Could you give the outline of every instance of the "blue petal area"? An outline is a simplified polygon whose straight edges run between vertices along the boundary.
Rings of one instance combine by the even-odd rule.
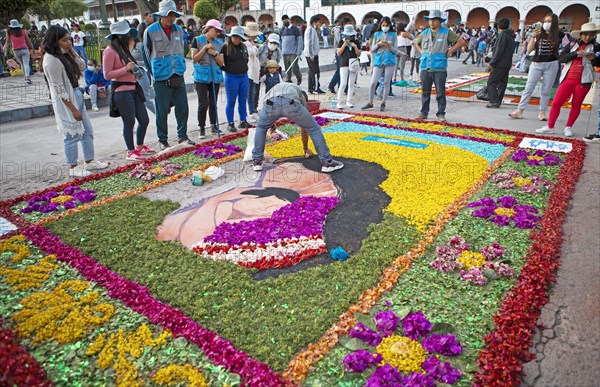
[[[506,148],[503,144],[493,144],[437,135],[383,127],[366,125],[357,123],[343,122],[323,128],[323,133],[344,133],[349,132],[364,133],[391,136],[399,136],[412,139],[429,141],[444,145],[456,147],[471,152],[480,156],[485,159],[490,163],[499,158]]]

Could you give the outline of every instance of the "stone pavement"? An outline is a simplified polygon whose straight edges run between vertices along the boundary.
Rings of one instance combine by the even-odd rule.
[[[597,386],[600,375],[600,276],[600,144],[590,144],[587,148],[582,174],[575,191],[563,228],[564,241],[562,245],[561,264],[557,274],[557,282],[551,291],[550,298],[538,323],[542,328],[534,338],[532,350],[538,358],[524,366],[527,375],[523,380],[524,386],[567,386],[588,387]],[[61,183],[68,179],[67,167],[64,162],[62,140],[58,134],[53,115],[29,120],[0,124],[0,200]],[[508,129],[528,133],[545,124],[537,120],[537,106],[531,106],[525,111],[523,120],[512,120],[506,115],[515,108],[506,104],[499,109],[486,109],[483,102],[456,100],[448,98],[447,119],[452,122]],[[105,107],[98,112],[88,111],[94,127],[97,158],[117,166],[125,163],[125,148],[121,134],[121,120],[109,118]],[[386,115],[415,118],[420,109],[420,95],[399,87],[393,87],[396,97],[388,100]],[[573,129],[577,138],[596,130],[598,123],[598,91],[596,90],[591,111],[583,110]],[[359,107],[366,103],[370,76],[361,75],[353,102],[358,107],[348,110],[360,112]],[[190,118],[188,130],[192,139],[197,139],[197,124],[196,119],[197,99],[195,93],[189,93]],[[450,60],[449,78],[474,72],[478,69],[470,65],[465,66],[455,60]],[[156,145],[157,138],[152,114],[147,137],[147,144]],[[565,126],[568,110],[564,108],[557,124],[557,136],[561,138],[560,129]],[[226,101],[222,92],[218,101],[220,122],[225,123],[224,105]],[[330,108],[331,95],[317,96],[324,108]],[[171,113],[169,123],[171,138],[175,132],[175,120]],[[323,71],[321,79],[328,82],[333,71]],[[436,103],[433,97],[431,108],[435,113]]]

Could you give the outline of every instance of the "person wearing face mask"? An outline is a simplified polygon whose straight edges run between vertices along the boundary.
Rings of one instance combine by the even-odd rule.
[[[542,24],[533,29],[532,36],[527,46],[527,53],[535,51],[529,70],[526,86],[522,94],[517,108],[509,116],[515,119],[519,119],[523,118],[523,112],[527,106],[538,82],[542,79],[542,84],[538,118],[541,121],[547,121],[546,112],[548,105],[551,90],[559,70],[558,52],[564,33],[560,32],[558,26],[558,15],[551,13],[545,16]]]
[[[282,59],[282,54],[280,48],[280,39],[279,35],[275,33],[269,34],[266,42],[262,44],[259,48],[258,55],[260,66],[260,76],[261,78],[266,75],[267,71],[266,66],[268,61],[272,60],[279,64]],[[255,88],[254,101],[254,107],[257,112],[258,109],[258,103],[260,95],[260,87]],[[281,69],[279,67],[277,72],[281,73]]]
[[[292,72],[293,72],[297,80],[297,84],[300,85],[302,80],[302,76],[300,71],[298,62],[302,53],[303,47],[303,37],[300,29],[296,26],[290,23],[289,15],[283,15],[282,17],[283,27],[280,32],[281,42],[281,49],[283,56],[285,68],[285,76],[286,82],[291,82]]]
[[[594,67],[600,66],[600,47],[595,38],[600,28],[593,23],[584,23],[579,31],[572,31],[574,35],[579,34],[579,39],[568,44],[563,50],[559,58],[560,62],[565,64],[560,76],[560,83],[553,99],[548,121],[548,125],[536,130],[536,133],[545,134],[553,134],[556,121],[561,111],[561,106],[571,98],[571,107],[564,131],[565,137],[573,137],[572,127],[580,114],[582,104],[594,81]]]
[[[76,177],[86,177],[90,175],[90,171],[99,170],[107,168],[108,164],[94,160],[94,141],[92,125],[86,110],[82,91],[79,86],[79,79],[85,67],[85,63],[78,55],[73,48],[68,31],[58,25],[50,25],[44,37],[43,45],[45,52],[43,59],[43,68],[48,84],[54,113],[58,129],[63,136],[66,161],[70,166],[69,176]],[[85,164],[78,164],[78,142],[81,142]]]
[[[344,95],[344,91],[348,86],[347,98],[345,107],[351,108],[354,107],[351,101],[354,93],[354,86],[358,75],[359,63],[355,64],[353,69],[350,68],[350,60],[356,61],[360,54],[361,46],[360,40],[356,38],[356,31],[353,25],[350,24],[345,26],[342,35],[343,40],[339,43],[339,47],[337,50],[337,56],[341,58],[340,67],[340,86],[337,95],[337,108],[343,110],[344,106],[342,103]]]
[[[391,21],[389,17],[383,17],[381,21],[379,29],[374,35],[371,51],[373,58],[373,69],[369,93],[369,101],[366,105],[362,107],[362,110],[372,109],[375,90],[380,77],[384,74],[384,87],[380,111],[385,111],[386,107],[386,101],[390,93],[391,87],[391,81],[395,71],[396,63],[396,56],[398,52],[397,45],[397,37],[395,33],[390,30],[391,26]]]
[[[310,18],[310,26],[307,27],[304,34],[304,54],[306,58],[309,70],[308,79],[308,94],[324,94],[325,92],[320,89],[320,76],[319,53],[320,47],[317,29],[320,21],[320,17],[315,15]]]
[[[247,106],[246,106],[248,95],[248,54],[247,47],[243,42],[247,40],[245,33],[244,28],[240,26],[234,26],[231,31],[222,49],[224,61],[224,83],[226,95],[226,114],[228,122],[228,130],[231,132],[237,132],[234,122],[234,111],[236,100],[238,104],[238,111],[240,122],[239,129],[246,129],[252,127],[247,121]]]
[[[92,59],[88,59],[87,67],[84,72],[85,86],[85,90],[90,96],[93,111],[99,111],[97,104],[98,93],[99,89],[102,90],[102,88],[106,89],[106,87],[110,85],[110,81],[109,81],[104,78],[102,67],[98,65],[98,64],[96,59],[90,58]]]
[[[147,110],[144,104],[145,100],[143,91],[136,78],[141,78],[146,75],[137,65],[130,51],[134,45],[137,34],[137,29],[131,28],[126,20],[111,24],[110,28],[111,34],[106,37],[110,42],[109,46],[104,50],[103,57],[104,68],[106,77],[111,80],[112,96],[112,103],[116,106],[123,122],[123,127],[122,131],[127,149],[126,160],[141,162],[145,160],[145,156],[155,154],[155,150],[143,144],[149,122]],[[138,123],[135,142],[133,132],[136,119]]]

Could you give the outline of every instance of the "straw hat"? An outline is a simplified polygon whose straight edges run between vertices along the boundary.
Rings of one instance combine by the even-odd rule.
[[[177,17],[181,17],[183,14],[177,11],[177,7],[174,1],[172,0],[162,0],[159,4],[159,10],[158,12],[153,14],[153,16],[158,17],[165,17],[169,15],[169,13],[175,13]]]
[[[266,69],[271,68],[278,68],[280,67],[278,63],[274,60],[268,60],[266,63],[265,67]]]
[[[240,37],[243,41],[246,41],[247,39],[245,35],[245,32],[243,27],[239,26],[233,26],[230,33],[225,36],[229,36],[228,37],[236,36]]]
[[[441,22],[445,22],[446,20],[447,19],[443,18],[441,10],[431,10],[430,12],[429,10],[429,15],[424,17],[424,20],[427,21],[430,19],[432,19],[437,18],[441,20]]]
[[[248,23],[247,23],[244,29],[246,36],[251,36],[255,37],[260,35],[261,33],[259,29],[258,24],[254,22],[250,22]]]
[[[586,23],[582,25],[580,30],[575,30],[571,32],[573,36],[579,37],[581,33],[589,32],[596,33],[600,31],[600,26],[596,26],[595,23],[591,22],[590,23]]]

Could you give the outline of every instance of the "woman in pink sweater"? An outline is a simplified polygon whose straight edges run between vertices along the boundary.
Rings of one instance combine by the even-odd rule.
[[[149,119],[145,105],[145,99],[143,90],[136,80],[146,75],[138,65],[129,50],[134,46],[137,35],[137,30],[129,27],[127,20],[111,24],[110,28],[111,34],[107,36],[111,43],[105,50],[103,55],[104,77],[111,80],[112,95],[111,110],[115,107],[123,120],[123,134],[128,151],[125,159],[133,161],[145,161],[145,155],[153,155],[156,151],[144,145],[145,134],[149,123]],[[136,134],[136,142],[134,146],[133,129],[136,119],[138,123]]]

